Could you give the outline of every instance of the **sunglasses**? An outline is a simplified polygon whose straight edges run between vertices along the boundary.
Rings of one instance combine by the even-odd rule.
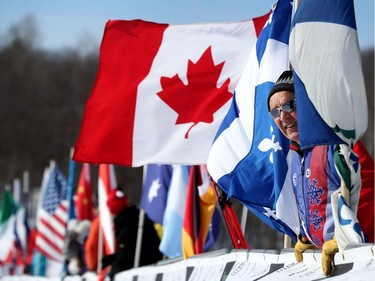
[[[289,113],[296,109],[296,100],[294,99],[291,100],[286,102],[282,105],[280,107],[271,109],[269,112],[269,113],[273,119],[280,117],[281,111],[286,112],[284,113]]]

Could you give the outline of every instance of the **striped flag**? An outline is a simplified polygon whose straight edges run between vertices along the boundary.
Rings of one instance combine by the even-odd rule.
[[[13,211],[14,202],[12,195],[9,191],[5,191],[2,198],[0,208],[0,263],[3,262],[9,261],[12,251],[14,247],[15,238],[14,234],[15,228],[15,215]]]
[[[199,254],[204,252],[204,247],[209,231],[210,226],[214,211],[215,211],[216,201],[213,188],[205,165],[201,165],[199,166],[191,166],[190,170],[190,174],[185,208],[184,219],[182,234],[182,250],[184,258],[187,258],[194,255]],[[217,235],[216,237],[212,237],[214,241],[210,241],[210,243],[214,243],[216,241]],[[214,234],[218,235],[218,231]]]
[[[281,73],[289,67],[288,54],[288,46],[292,9],[291,1],[286,0],[279,0],[273,10],[257,41],[256,45],[249,59],[242,77],[237,87],[232,104],[219,129],[210,152],[207,165],[210,175],[227,194],[229,198],[233,197],[238,199],[251,211],[271,227],[286,234],[295,239],[299,229],[298,212],[288,170],[288,164],[289,142],[278,129],[269,115],[267,105],[267,98],[270,90]]]
[[[86,163],[83,163],[77,189],[75,194],[74,199],[76,214],[78,220],[89,220],[91,221],[94,217],[93,201],[92,184],[91,176],[90,165]]]
[[[38,205],[36,225],[37,231],[35,245],[36,249],[52,260],[59,262],[63,261],[63,254],[62,250],[65,236],[68,217],[67,185],[67,182],[64,176],[54,161],[51,161],[49,168],[45,170],[42,183],[40,200]]]
[[[107,164],[100,164],[99,169],[98,193],[99,201],[100,230],[103,234],[103,243],[104,247],[105,255],[111,254],[115,252],[115,242],[114,225],[112,215],[109,210],[107,205],[107,201],[110,191],[117,187],[117,182],[113,165]]]

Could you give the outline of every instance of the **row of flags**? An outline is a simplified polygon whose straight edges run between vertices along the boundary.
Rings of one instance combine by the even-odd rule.
[[[204,237],[210,237],[204,213],[214,217],[214,210],[202,206],[212,206],[212,202],[206,198],[212,189],[210,177],[231,197],[235,197],[257,216],[273,228],[295,238],[299,228],[298,212],[291,186],[289,171],[289,142],[279,131],[268,114],[267,96],[275,81],[283,71],[292,67],[295,75],[295,86],[299,111],[299,130],[302,147],[330,143],[347,144],[352,148],[367,128],[367,108],[355,21],[353,0],[304,0],[297,6],[293,1],[279,0],[266,15],[242,22],[183,25],[162,24],[137,20],[112,20],[107,22],[100,50],[99,71],[92,91],[86,105],[81,130],[75,147],[73,160],[83,163],[100,164],[99,186],[99,212],[103,225],[103,239],[106,252],[113,253],[114,243],[111,221],[104,204],[106,196],[117,184],[112,170],[114,164],[136,167],[146,165],[149,172],[158,174],[158,180],[145,179],[141,205],[155,223],[162,224],[164,233],[160,248],[168,257],[181,256],[181,244],[189,245],[183,254],[187,256],[198,253],[204,248]],[[57,234],[60,238],[49,245],[51,228],[46,222],[47,218],[58,226],[66,225],[69,202],[50,191],[43,190],[53,201],[41,203],[38,221],[46,229],[36,238],[44,243],[43,251],[58,249],[62,232]],[[50,186],[52,181],[63,191],[67,185],[65,178],[50,179],[46,176],[42,186]],[[155,210],[147,212],[146,203],[153,204],[157,197],[159,201]],[[169,224],[182,227],[168,231]],[[185,203],[195,207],[189,211]],[[59,174],[55,166],[51,173]],[[199,217],[201,223],[193,227]],[[170,243],[177,240],[179,244]]]
[[[24,207],[20,205],[20,193],[16,192],[12,194],[10,190],[6,189],[1,200],[0,209],[0,268],[4,265],[8,265],[10,271],[16,274],[21,273],[26,264],[30,264],[29,252],[33,245],[29,245],[28,237],[32,234],[27,219],[27,211]]]
[[[182,25],[159,24],[140,20],[123,21],[119,20],[107,21],[100,50],[100,66],[94,86],[85,108],[83,121],[73,157],[76,161],[94,163],[110,163],[136,167],[150,163],[196,165],[207,164],[208,170],[214,181],[231,197],[238,198],[247,208],[273,228],[287,234],[295,240],[299,230],[299,222],[297,208],[292,191],[288,166],[289,156],[289,142],[277,129],[268,113],[266,104],[269,91],[280,74],[286,69],[293,68],[295,79],[301,147],[321,144],[344,143],[352,148],[367,128],[367,106],[355,20],[353,0],[308,0],[298,1],[278,0],[269,14],[246,21],[229,23]]]
[[[215,205],[215,200],[210,180],[205,166],[159,165],[147,165],[145,169],[145,179],[143,183],[142,199],[140,206],[154,223],[159,223],[163,228],[162,242],[159,249],[166,256],[170,258],[174,257],[189,256],[200,253],[212,247],[217,240],[220,226],[217,213],[214,217]],[[97,216],[94,210],[91,171],[91,166],[83,163],[77,187],[74,190],[72,201],[68,197],[68,181],[56,163],[51,161],[49,167],[44,170],[36,216],[36,233],[31,246],[34,256],[38,255],[61,265],[54,274],[62,274],[64,261],[64,242],[66,237],[69,220],[69,201],[75,202],[73,208],[76,215],[74,219],[91,221]],[[0,211],[0,262],[8,264],[15,264],[12,259],[16,256],[14,248],[18,245],[19,252],[18,256],[22,257],[26,252],[27,240],[31,241],[31,237],[25,230],[27,219],[24,208],[17,205],[9,190],[3,196]],[[114,230],[113,217],[107,205],[107,200],[111,191],[117,187],[114,165],[101,164],[99,168],[98,179],[98,214],[100,222],[99,234],[103,237],[98,241],[101,252],[98,257],[116,253],[116,242]],[[195,207],[189,200],[197,200]],[[20,260],[17,265],[26,264]],[[198,235],[194,232],[197,227]],[[215,218],[212,225],[211,218]],[[193,244],[199,243],[198,247]],[[193,197],[195,191],[197,196]]]
[[[169,258],[174,258],[183,256],[186,258],[209,250],[216,243],[220,229],[220,222],[212,182],[209,177],[207,169],[205,165],[197,165],[193,166],[181,165],[168,165],[150,164],[146,166],[146,175],[143,187],[140,206],[146,213],[153,222],[161,225],[163,229],[163,233],[159,249],[163,254]]]

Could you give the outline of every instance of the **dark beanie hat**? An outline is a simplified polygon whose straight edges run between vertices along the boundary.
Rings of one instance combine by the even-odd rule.
[[[272,95],[278,92],[283,91],[289,91],[294,93],[294,83],[293,74],[291,70],[285,70],[278,79],[273,87],[270,92],[268,96],[267,102],[268,110],[270,110],[269,105],[269,101]]]

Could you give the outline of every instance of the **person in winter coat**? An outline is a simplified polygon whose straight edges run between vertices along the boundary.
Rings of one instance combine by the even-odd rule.
[[[294,83],[292,71],[289,70],[282,73],[271,90],[268,97],[268,105],[269,113],[279,129],[290,141],[290,149],[294,152],[292,158],[290,170],[292,184],[296,199],[300,222],[300,230],[295,247],[296,260],[301,263],[303,252],[308,249],[322,249],[322,263],[323,273],[328,276],[332,274],[334,266],[333,264],[334,256],[338,251],[338,246],[335,237],[335,227],[332,209],[331,194],[341,187],[341,179],[335,167],[334,159],[334,155],[337,145],[320,145],[301,150],[300,147],[296,102],[296,98],[294,92]],[[374,206],[374,201],[373,160],[369,160],[372,162],[372,182],[366,186],[362,185],[362,190],[366,191],[366,198],[367,202],[360,201],[357,217],[362,219],[360,223],[363,233],[369,243],[374,241],[374,214],[373,210]],[[362,207],[365,203],[367,205],[367,215],[362,215],[366,210]],[[372,211],[368,207],[372,205]]]
[[[134,266],[136,247],[138,232],[138,228],[140,211],[138,207],[134,205],[121,205],[117,203],[126,196],[121,190],[112,190],[108,197],[107,206],[112,214],[116,214],[114,218],[115,234],[117,249],[115,254],[103,258],[103,266],[111,265],[109,276],[111,280],[114,280],[114,276],[119,272],[130,269]],[[160,239],[151,220],[145,214],[143,226],[143,236],[140,255],[139,266],[143,266],[153,264],[161,260],[163,256],[159,249]]]

